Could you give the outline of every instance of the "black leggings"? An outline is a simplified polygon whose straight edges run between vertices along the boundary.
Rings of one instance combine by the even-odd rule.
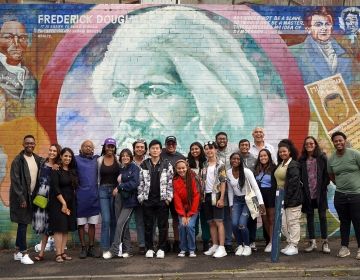
[[[342,193],[335,191],[334,204],[339,217],[340,223],[341,245],[347,247],[349,244],[349,239],[351,224],[352,221],[358,246],[360,249],[360,194],[348,194]]]
[[[311,207],[311,211],[307,213],[307,226],[309,237],[309,239],[315,239],[315,235],[314,218],[314,209],[318,208],[317,201],[316,199],[312,199],[310,207]],[[328,235],[327,231],[327,224],[326,209],[322,210],[318,209],[320,224],[321,238],[323,239],[327,239]]]

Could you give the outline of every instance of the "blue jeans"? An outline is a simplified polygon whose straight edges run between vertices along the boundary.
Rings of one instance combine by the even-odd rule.
[[[112,195],[113,187],[112,185],[102,185],[99,189],[99,193],[101,212],[102,221],[101,228],[101,248],[105,251],[109,250],[110,246],[114,240],[114,236],[116,227],[116,222],[114,206],[114,199]]]
[[[234,235],[236,239],[238,245],[244,245],[249,246],[250,244],[249,235],[249,231],[247,227],[248,220],[250,217],[249,211],[245,201],[245,196],[235,196],[234,194],[234,200],[232,210],[232,226]]]
[[[179,228],[180,246],[180,250],[186,252],[195,251],[196,246],[195,235],[195,226],[198,214],[197,212],[196,214],[192,215],[189,221],[188,225],[183,225],[182,221],[182,217],[179,216]]]

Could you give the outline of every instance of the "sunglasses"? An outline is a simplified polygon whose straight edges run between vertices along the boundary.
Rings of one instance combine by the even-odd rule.
[[[138,139],[134,142],[137,143],[141,143],[145,144],[146,142],[146,140],[141,138]]]
[[[209,146],[210,149],[217,148],[217,145],[215,141],[209,141],[204,143],[204,148],[207,146]]]

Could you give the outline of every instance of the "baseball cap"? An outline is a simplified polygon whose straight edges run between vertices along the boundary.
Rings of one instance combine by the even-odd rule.
[[[112,138],[107,138],[106,140],[105,138],[104,145],[114,145],[116,148],[116,140]]]
[[[167,142],[172,142],[177,143],[176,137],[174,136],[167,136],[165,140],[165,144],[169,143]]]

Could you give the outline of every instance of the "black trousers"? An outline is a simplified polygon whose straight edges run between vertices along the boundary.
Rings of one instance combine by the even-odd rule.
[[[310,213],[309,211],[306,215],[307,219],[307,227],[309,238],[310,239],[315,239],[315,235],[314,216],[314,209],[318,209],[318,210],[320,224],[321,238],[323,239],[327,239],[328,235],[327,220],[326,213],[326,209],[321,210],[320,208],[319,210],[318,208],[317,199],[312,199]]]
[[[334,202],[335,208],[338,214],[340,222],[341,246],[349,246],[349,239],[351,224],[352,222],[354,229],[356,238],[359,249],[360,247],[360,194],[349,194],[341,193],[336,191],[335,193]]]
[[[154,250],[153,240],[153,236],[154,222],[157,221],[157,223],[159,234],[159,248],[165,252],[168,233],[168,215],[169,211],[168,207],[164,201],[161,201],[157,203],[152,205],[146,204],[143,207],[144,216],[145,238],[145,244],[146,250]]]

